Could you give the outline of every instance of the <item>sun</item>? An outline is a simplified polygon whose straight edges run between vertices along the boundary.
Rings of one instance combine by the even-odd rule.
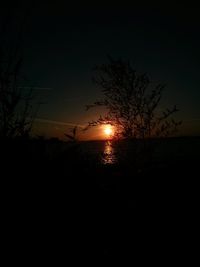
[[[104,128],[104,132],[107,137],[111,137],[112,134],[113,136],[113,130],[111,125],[105,125]]]

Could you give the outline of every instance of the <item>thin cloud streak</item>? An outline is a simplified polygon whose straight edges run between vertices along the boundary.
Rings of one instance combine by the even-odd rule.
[[[30,87],[19,87],[19,89],[29,89],[43,91],[49,91],[53,90],[53,88],[49,88],[37,87],[32,87],[28,86]]]
[[[36,118],[35,120],[36,122],[45,123],[53,124],[58,125],[67,126],[71,126],[75,127],[76,126],[81,128],[85,128],[85,126],[80,124],[78,124],[67,122],[58,121],[45,119],[40,118]]]

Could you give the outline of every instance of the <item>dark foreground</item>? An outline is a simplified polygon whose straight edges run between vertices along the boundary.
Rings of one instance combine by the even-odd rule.
[[[178,256],[180,249],[181,254],[192,249],[195,253],[195,246],[189,241],[191,237],[196,235],[196,226],[199,210],[199,188],[198,183],[200,138],[182,139],[163,140],[153,158],[146,157],[147,153],[137,160],[133,159],[137,155],[129,151],[128,158],[123,154],[122,160],[114,164],[102,164],[97,156],[81,149],[79,144],[74,144],[63,148],[62,143],[33,140],[2,143],[1,158],[1,182],[2,208],[5,212],[3,219],[8,237],[6,242],[16,250],[15,257],[28,256],[31,261],[37,261],[38,256],[55,259],[56,265],[63,255],[74,260],[95,258],[94,264],[109,257],[115,259],[131,257],[133,262],[139,257],[141,261],[147,257],[155,257],[158,261],[158,255],[167,260],[174,255]]]

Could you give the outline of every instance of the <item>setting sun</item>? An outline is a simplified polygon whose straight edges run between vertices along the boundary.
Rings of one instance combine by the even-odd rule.
[[[111,137],[109,136],[113,135],[113,130],[111,126],[112,125],[106,125],[104,128],[104,132],[107,137]]]

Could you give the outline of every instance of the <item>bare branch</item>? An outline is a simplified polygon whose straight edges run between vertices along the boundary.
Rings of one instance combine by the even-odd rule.
[[[88,123],[88,127],[90,127],[108,123],[114,125],[116,129],[118,129],[122,136],[126,138],[137,137],[139,138],[150,137],[157,135],[164,134],[169,135],[174,126],[178,127],[180,125],[174,121],[170,121],[168,120],[172,115],[178,111],[175,105],[173,109],[166,109],[160,116],[158,113],[158,108],[165,85],[161,84],[154,84],[146,73],[140,74],[131,66],[130,62],[121,60],[122,59],[116,60],[109,56],[109,63],[94,67],[93,81],[102,89],[102,93],[104,97],[104,100],[96,101],[91,105],[87,105],[86,109],[103,106],[108,110],[104,117],[100,116],[97,120]]]

